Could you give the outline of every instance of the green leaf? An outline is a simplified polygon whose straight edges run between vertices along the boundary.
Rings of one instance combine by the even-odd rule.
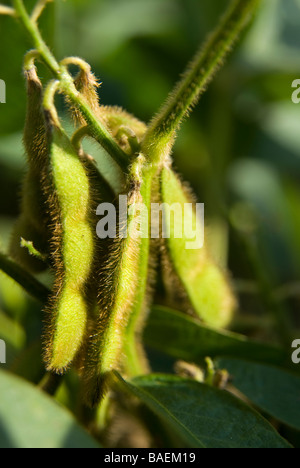
[[[2,370],[0,372],[0,386],[1,390],[0,407],[0,448],[101,448],[84,429],[80,427],[71,414],[57,404],[43,392],[17,377]]]
[[[4,339],[5,343],[9,342],[15,349],[20,350],[24,346],[26,338],[24,329],[17,321],[13,320],[6,314],[0,309],[0,339]]]
[[[257,69],[269,70],[268,69],[279,71],[282,70],[294,69],[299,66],[299,56],[298,52],[299,34],[297,33],[299,29],[299,12],[300,6],[298,0],[287,0],[283,4],[280,0],[276,0],[271,2],[262,2],[261,11],[244,44],[244,58]]]
[[[218,367],[227,369],[231,375],[233,380],[233,385],[258,407],[265,412],[282,422],[296,429],[300,430],[300,377],[282,369],[251,362],[244,361],[239,359],[231,359],[221,358],[218,362]]]
[[[190,361],[198,361],[204,357],[208,356],[212,357],[221,356],[238,356],[256,361],[265,362],[275,364],[283,364],[288,357],[283,349],[251,340],[242,335],[226,331],[219,331],[202,324],[196,319],[162,306],[153,307],[145,333],[145,341],[150,347],[163,352],[175,358]]]
[[[153,375],[136,378],[131,383],[121,382],[128,390],[140,399],[185,441],[187,445],[196,448],[288,448],[289,444],[277,434],[273,427],[256,412],[240,400],[228,393],[191,380],[182,379],[174,376]]]
[[[15,133],[7,136],[0,137],[0,162],[8,166],[17,171],[19,171],[23,168],[24,162],[24,152],[22,142],[22,133]]]

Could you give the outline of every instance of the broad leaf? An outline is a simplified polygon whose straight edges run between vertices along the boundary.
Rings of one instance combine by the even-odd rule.
[[[88,433],[82,428],[78,424],[71,414],[61,407],[45,394],[41,391],[28,383],[13,375],[1,370],[0,373],[0,387],[1,391],[0,406],[0,448],[100,448]]]
[[[118,376],[119,382],[144,403],[184,440],[187,445],[196,448],[289,448],[289,444],[277,434],[274,428],[261,416],[240,400],[227,392],[190,380],[183,379],[174,376],[152,375],[134,379],[131,383],[127,383]]]
[[[232,377],[232,381],[233,385],[258,407],[278,420],[296,429],[300,430],[300,377],[290,372],[278,368],[241,360],[237,359],[229,359],[223,358],[218,361],[218,367],[227,369]]]
[[[287,357],[285,351],[279,348],[250,340],[242,335],[226,331],[218,331],[200,323],[199,321],[176,311],[160,306],[155,306],[152,310],[147,328],[145,332],[145,340],[148,345],[173,357],[190,361],[197,361],[206,356],[214,357],[219,356],[238,356],[256,361],[280,364],[284,362]]]

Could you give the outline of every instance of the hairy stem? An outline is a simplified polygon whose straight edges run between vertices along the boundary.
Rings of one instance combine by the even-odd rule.
[[[216,73],[223,64],[227,56],[236,42],[241,33],[251,20],[260,0],[233,0],[227,12],[220,22],[217,28],[209,38],[205,46],[196,55],[194,59],[188,67],[181,80],[177,85],[157,115],[153,120],[144,139],[143,150],[152,162],[157,163],[163,162],[165,158],[169,155],[176,136],[176,132],[179,128],[182,121],[199,99],[204,92]]]
[[[36,23],[30,18],[22,0],[13,0],[14,5],[17,17],[24,27],[29,35],[39,55],[50,69],[56,78],[60,83],[60,89],[81,112],[89,125],[95,138],[115,161],[121,166],[123,170],[127,170],[128,166],[128,155],[122,150],[109,132],[97,118],[81,93],[77,91],[72,78],[65,66],[59,64],[46,44],[43,39]]]
[[[27,31],[35,47],[46,64],[55,75],[56,76],[60,76],[61,73],[60,66],[44,41],[41,35],[37,25],[30,17],[24,5],[23,0],[13,0],[14,5],[17,17],[23,25]]]
[[[101,123],[85,100],[85,99],[77,90],[70,75],[66,72],[65,72],[61,81],[61,89],[69,98],[74,105],[80,110],[91,130],[92,135],[107,152],[118,164],[123,170],[127,172],[129,163],[127,154],[124,152],[113,138],[108,130]]]

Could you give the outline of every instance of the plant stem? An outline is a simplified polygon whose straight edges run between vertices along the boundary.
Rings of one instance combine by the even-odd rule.
[[[43,107],[44,111],[48,113],[49,118],[53,123],[56,127],[60,127],[60,123],[59,119],[55,105],[55,94],[57,93],[59,86],[59,81],[57,80],[54,80],[50,81],[46,88],[44,92],[43,101]]]
[[[127,154],[120,147],[106,128],[101,123],[95,115],[93,111],[80,92],[77,91],[72,78],[67,71],[63,71],[60,81],[60,88],[64,94],[66,94],[71,101],[80,111],[90,127],[92,135],[107,152],[118,164],[123,170],[127,172],[129,163]]]
[[[41,36],[39,29],[36,23],[30,18],[24,5],[23,0],[12,0],[16,11],[17,17],[21,22],[27,31],[29,35],[33,42],[34,46],[38,51],[46,64],[54,74],[56,76],[60,76],[61,72],[60,67],[58,63]]]
[[[176,136],[176,132],[179,128],[182,121],[199,99],[204,92],[216,73],[223,64],[227,56],[236,42],[241,33],[248,24],[256,10],[260,0],[233,0],[227,12],[214,32],[209,38],[204,48],[199,51],[185,72],[182,79],[177,85],[157,115],[151,123],[143,143],[143,150],[150,160],[157,164],[162,163],[168,155],[169,155]]]
[[[45,263],[47,262],[47,258],[46,255],[41,254],[35,247],[32,241],[27,241],[26,239],[22,238],[21,239],[20,246],[23,248],[27,249],[28,253],[32,256],[36,258]]]
[[[0,269],[7,275],[14,280],[21,286],[22,286],[27,293],[36,299],[44,303],[46,302],[49,296],[50,292],[47,288],[22,268],[10,259],[7,256],[0,252]]]
[[[214,379],[216,371],[215,369],[213,360],[209,357],[206,357],[205,360],[206,368],[206,372],[205,383],[210,386],[213,386],[214,384]]]
[[[62,383],[64,376],[55,374],[53,373],[47,372],[39,384],[38,387],[49,395],[54,397]]]
[[[65,66],[59,64],[46,44],[43,39],[36,23],[30,18],[22,0],[13,0],[14,5],[17,17],[21,22],[32,40],[35,48],[45,63],[50,69],[56,78],[60,83],[60,89],[81,112],[90,127],[94,137],[108,153],[126,172],[128,168],[128,155],[122,150],[109,132],[101,123],[97,118],[81,93],[77,91],[72,78]]]
[[[0,15],[4,15],[15,16],[15,10],[12,8],[5,5],[0,4]]]
[[[37,21],[43,12],[48,3],[52,1],[53,0],[39,0],[34,9],[31,16],[31,20],[35,22],[37,22]]]
[[[71,140],[72,144],[78,153],[79,149],[80,151],[82,141],[85,137],[92,136],[90,130],[91,129],[87,126],[82,126],[84,127],[79,128],[73,135]]]

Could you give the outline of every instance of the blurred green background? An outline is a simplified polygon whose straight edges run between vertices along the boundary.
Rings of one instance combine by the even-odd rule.
[[[234,328],[256,335],[256,321],[252,326],[251,317],[264,321],[264,306],[255,292],[256,278],[243,249],[232,234],[219,222],[224,205],[239,226],[256,233],[259,253],[265,272],[279,294],[286,295],[288,309],[297,327],[300,292],[299,274],[300,270],[300,106],[292,103],[292,81],[300,76],[300,0],[266,0],[254,23],[180,132],[174,151],[175,166],[197,193],[199,201],[205,203],[207,220],[216,227],[209,241],[214,244],[216,257],[222,262],[228,253],[229,268],[240,293],[240,311],[249,321],[233,324]],[[100,98],[103,104],[122,106],[147,123],[158,109],[187,63],[228,4],[225,0],[58,0],[49,5],[41,21],[41,31],[59,60],[67,55],[78,55],[88,61],[102,84]],[[14,222],[19,212],[20,189],[26,163],[21,141],[25,112],[25,87],[22,75],[22,56],[32,46],[11,18],[0,18],[0,77],[7,83],[7,104],[0,104],[0,244],[5,249]],[[38,381],[43,372],[40,360],[34,365],[32,359],[40,345],[41,315],[39,307],[0,273],[0,336],[8,343],[9,363],[18,374],[23,372],[25,360],[31,360],[29,380]],[[41,78],[48,79],[48,72],[40,66]],[[18,353],[26,345],[27,355]],[[34,2],[27,0],[29,8]]]

